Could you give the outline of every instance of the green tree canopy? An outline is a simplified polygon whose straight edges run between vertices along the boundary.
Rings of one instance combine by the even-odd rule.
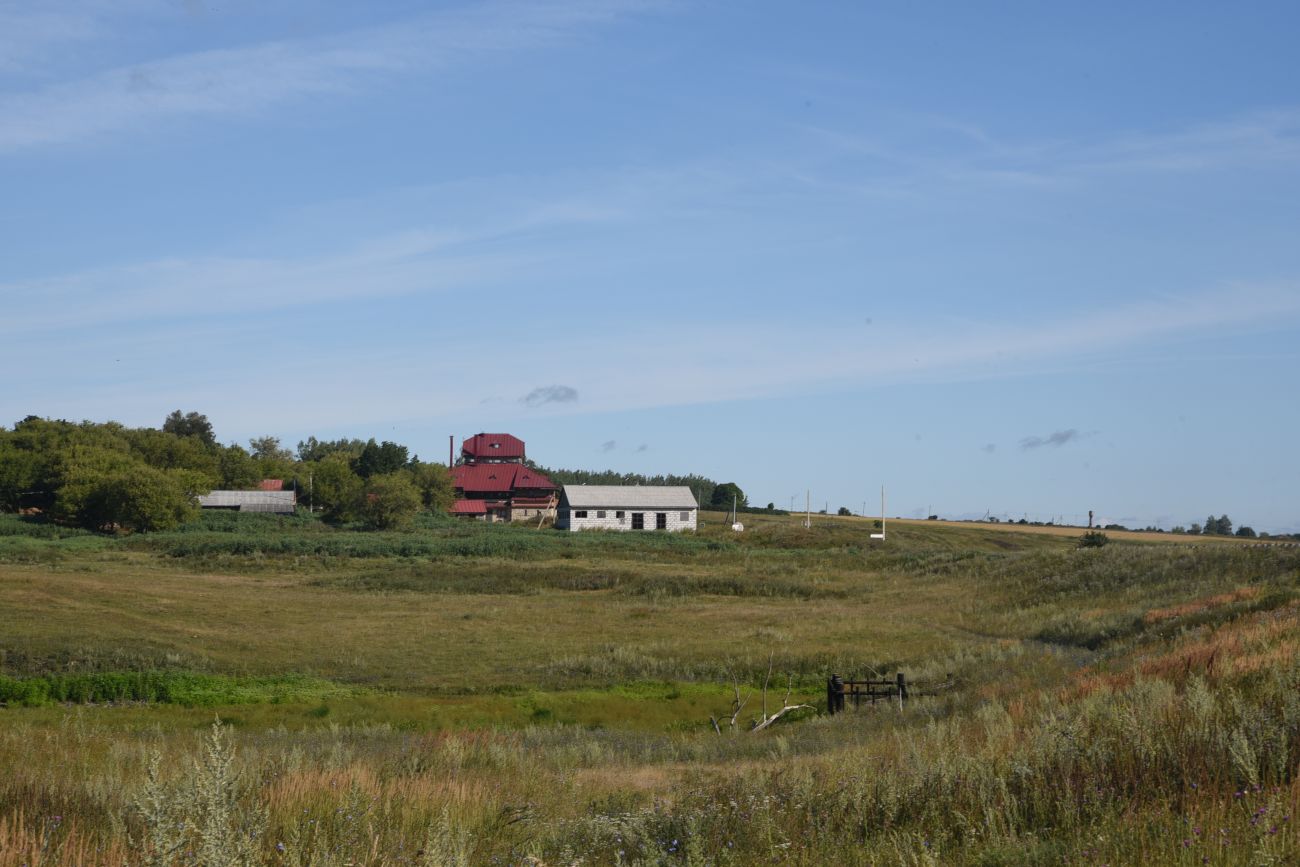
[[[160,470],[123,456],[107,452],[82,455],[64,469],[64,478],[53,513],[65,522],[100,531],[142,531],[170,529],[194,517],[199,512],[194,498],[206,487],[206,477],[201,473],[184,469]]]
[[[303,462],[311,462],[320,461],[334,454],[341,453],[345,454],[349,460],[354,460],[360,456],[366,445],[365,441],[358,439],[349,439],[345,438],[331,441],[318,441],[314,436],[310,436],[307,440],[297,443],[297,451],[298,459]]]
[[[21,508],[24,495],[29,497],[40,471],[40,461],[37,455],[4,438],[0,438],[0,511],[16,511]]]
[[[357,514],[365,524],[373,529],[392,529],[407,524],[421,507],[421,495],[406,473],[396,472],[372,477],[366,481],[357,504]]]
[[[249,441],[251,456],[256,460],[289,461],[293,460],[293,454],[287,449],[281,448],[279,438],[269,435],[252,438]]]
[[[648,475],[639,473],[628,473],[611,470],[597,471],[546,468],[531,461],[524,461],[527,465],[547,475],[555,484],[671,486],[687,486],[696,495],[702,505],[707,505],[713,491],[718,484],[715,480],[696,474],[679,475],[675,474]]]
[[[362,486],[362,480],[353,472],[345,455],[335,454],[307,468],[310,475],[309,496],[311,504],[322,511],[326,518],[332,520],[344,520],[353,514]]]
[[[234,444],[224,447],[218,447],[218,472],[220,479],[220,488],[227,490],[242,490],[255,488],[263,476],[260,468],[255,460],[240,446]]]
[[[435,463],[425,463],[415,460],[407,467],[406,471],[415,487],[420,493],[422,504],[425,509],[435,512],[448,512],[455,501],[455,490],[451,475],[445,466]]]
[[[735,482],[719,483],[713,490],[709,502],[713,507],[730,509],[734,501],[738,507],[748,507],[747,499],[742,489]]]
[[[355,461],[353,469],[363,480],[378,475],[385,475],[398,471],[408,464],[408,451],[406,447],[388,441],[378,444],[373,438],[368,441]]]
[[[1232,535],[1233,524],[1228,516],[1225,514],[1217,518],[1212,515],[1207,519],[1202,533],[1208,535]]]
[[[162,432],[182,437],[192,437],[197,439],[205,446],[212,447],[216,445],[216,439],[213,427],[205,415],[195,412],[183,413],[179,408],[167,416],[162,426]]]

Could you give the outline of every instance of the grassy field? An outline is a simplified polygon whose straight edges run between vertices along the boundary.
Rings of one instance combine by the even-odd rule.
[[[914,519],[888,518],[889,523],[906,526],[913,525],[923,525],[964,528],[973,527],[1000,531],[1029,533],[1070,537],[1077,537],[1085,529],[1061,525],[1036,525],[1007,522],[990,523],[969,521],[930,521]],[[1137,530],[1109,530],[1107,535],[1121,541],[1152,542],[1179,544],[1257,544],[1260,540],[1233,536],[1212,535],[1208,536],[1152,532]]]
[[[1300,801],[1300,549],[1122,532],[1105,549],[1077,549],[1078,530],[891,520],[886,543],[870,541],[871,520],[745,515],[746,533],[734,534],[713,514],[695,536],[583,534],[427,520],[410,532],[364,533],[294,517],[214,515],[174,532],[113,539],[0,517],[0,864],[970,864],[1298,864],[1300,841],[1291,817]],[[891,676],[901,670],[921,688],[910,702],[825,717],[826,676]],[[784,702],[813,704],[759,733],[747,729]],[[746,703],[729,726],[737,693]]]

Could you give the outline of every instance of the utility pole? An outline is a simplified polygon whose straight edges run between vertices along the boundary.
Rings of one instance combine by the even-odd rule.
[[[810,489],[806,491],[806,515],[804,527],[807,529],[811,527]]]
[[[885,496],[885,488],[882,484],[881,491],[881,509],[880,532],[871,534],[870,538],[884,541],[886,537]]]

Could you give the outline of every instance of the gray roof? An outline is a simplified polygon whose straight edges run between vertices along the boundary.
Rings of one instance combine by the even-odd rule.
[[[197,499],[201,508],[236,508],[242,511],[275,512],[293,512],[296,504],[296,496],[294,491],[213,491],[206,495],[200,495]]]
[[[573,508],[596,508],[694,509],[698,506],[695,497],[688,486],[617,486],[595,485],[563,485],[564,500]]]

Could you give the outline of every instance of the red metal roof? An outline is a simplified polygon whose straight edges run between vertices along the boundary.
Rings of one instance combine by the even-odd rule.
[[[486,514],[487,510],[485,501],[481,500],[474,500],[462,499],[456,501],[453,505],[451,512],[458,515]]]
[[[283,491],[284,480],[280,479],[264,479],[258,483],[258,489],[264,491]]]
[[[537,497],[521,497],[517,496],[512,498],[511,505],[516,508],[523,507],[534,507],[547,508],[556,505],[556,501],[553,496]]]
[[[557,490],[557,486],[545,474],[533,469],[520,465],[514,480],[514,489],[541,490]]]
[[[462,446],[462,456],[469,460],[486,460],[521,459],[525,457],[525,445],[523,441],[509,434],[497,433],[480,433],[465,440]]]
[[[452,468],[451,473],[455,487],[461,492],[490,493],[508,494],[519,489],[552,491],[557,488],[546,475],[521,464],[507,464],[481,463],[463,465]]]

